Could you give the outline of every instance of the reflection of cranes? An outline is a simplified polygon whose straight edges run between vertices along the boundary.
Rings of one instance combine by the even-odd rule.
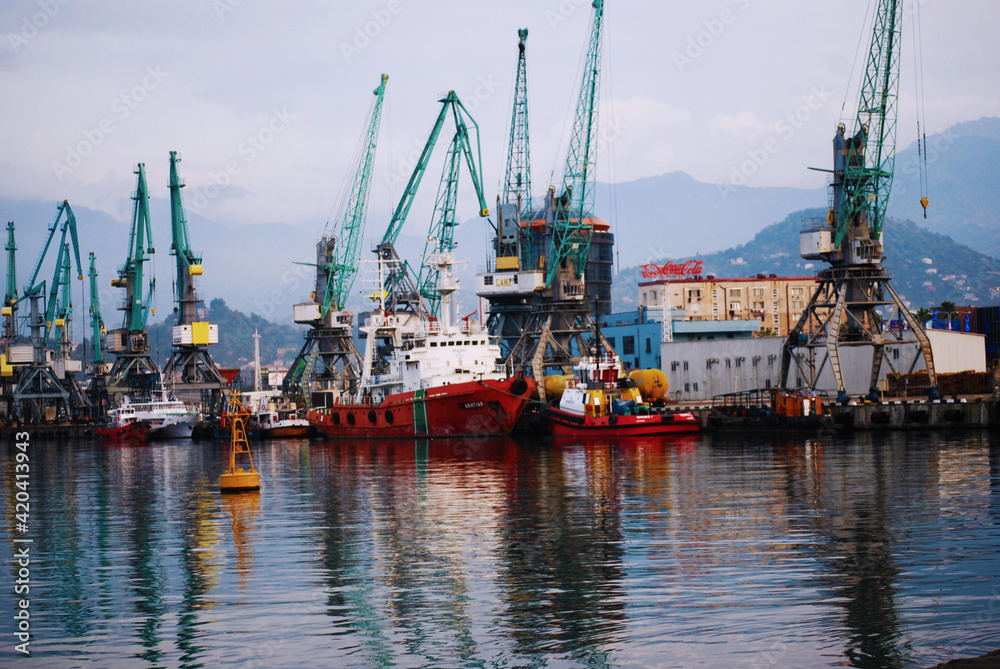
[[[892,288],[883,266],[883,231],[894,168],[902,8],[898,0],[879,0],[874,21],[873,34],[852,134],[848,137],[845,125],[839,124],[834,140],[834,167],[832,173],[831,204],[826,220],[808,221],[800,236],[802,258],[827,261],[831,266],[819,273],[817,290],[790,333],[782,355],[781,384],[815,388],[828,361],[842,402],[847,400],[840,356],[842,346],[867,346],[873,350],[868,394],[873,400],[878,398],[877,383],[883,359],[892,367],[892,361],[884,357],[885,344],[903,341],[904,323],[914,334],[926,364],[933,395],[938,391],[930,342],[921,324],[917,322]],[[890,307],[888,324],[878,311],[884,307]],[[793,360],[796,374],[790,378]],[[920,356],[915,356],[911,370]]]

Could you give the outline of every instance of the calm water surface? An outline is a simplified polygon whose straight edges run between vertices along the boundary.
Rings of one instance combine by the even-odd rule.
[[[221,448],[217,444],[180,442],[128,447],[33,442],[31,448],[31,659],[13,654],[14,445],[1,448],[4,576],[0,581],[0,666],[529,667],[919,667],[1000,647],[1000,438],[992,432],[868,435],[818,439],[692,437],[623,441],[533,443],[516,441],[364,442],[281,441],[254,447],[264,486],[259,494],[220,496]]]

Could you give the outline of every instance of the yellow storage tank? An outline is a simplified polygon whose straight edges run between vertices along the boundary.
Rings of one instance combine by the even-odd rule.
[[[667,395],[669,384],[666,375],[662,370],[656,369],[639,369],[630,372],[629,379],[636,382],[638,388],[641,393],[644,400],[650,402],[664,399]]]
[[[574,381],[574,375],[549,375],[544,377],[543,382],[546,394],[547,400],[555,400],[560,399],[565,390],[568,382]]]

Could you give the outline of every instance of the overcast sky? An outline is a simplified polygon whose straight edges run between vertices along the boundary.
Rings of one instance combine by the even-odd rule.
[[[0,196],[70,201],[128,219],[135,163],[145,161],[153,196],[167,197],[168,151],[181,152],[187,205],[209,218],[230,223],[285,222],[318,232],[336,203],[381,73],[390,74],[369,226],[382,229],[409,173],[409,156],[422,147],[438,110],[437,98],[454,88],[481,126],[487,201],[494,201],[506,147],[518,28],[528,27],[528,65],[534,192],[559,179],[592,11],[590,0],[370,0],[337,1],[187,0],[164,2],[53,0],[7,0],[0,5]],[[854,105],[849,77],[861,41],[855,87],[871,35],[864,31],[869,0],[806,2],[799,0],[607,0],[601,121],[610,142],[597,160],[600,179],[617,182],[682,170],[705,182],[820,187],[825,178],[805,167],[830,165],[830,142],[846,95]],[[1000,4],[993,0],[925,0],[919,3],[926,124],[931,131],[987,115],[1000,115]],[[916,139],[913,1],[906,2],[898,145],[902,148]],[[437,182],[441,162],[434,161],[424,184]],[[472,217],[476,204],[466,196],[462,205]]]

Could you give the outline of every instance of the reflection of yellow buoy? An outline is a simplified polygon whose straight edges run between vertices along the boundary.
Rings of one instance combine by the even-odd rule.
[[[229,408],[229,419],[231,423],[232,435],[229,452],[229,469],[220,476],[221,493],[229,493],[256,490],[260,489],[260,476],[254,467],[245,432],[246,413],[242,404],[234,392]],[[249,470],[236,466],[237,454],[245,454]]]

